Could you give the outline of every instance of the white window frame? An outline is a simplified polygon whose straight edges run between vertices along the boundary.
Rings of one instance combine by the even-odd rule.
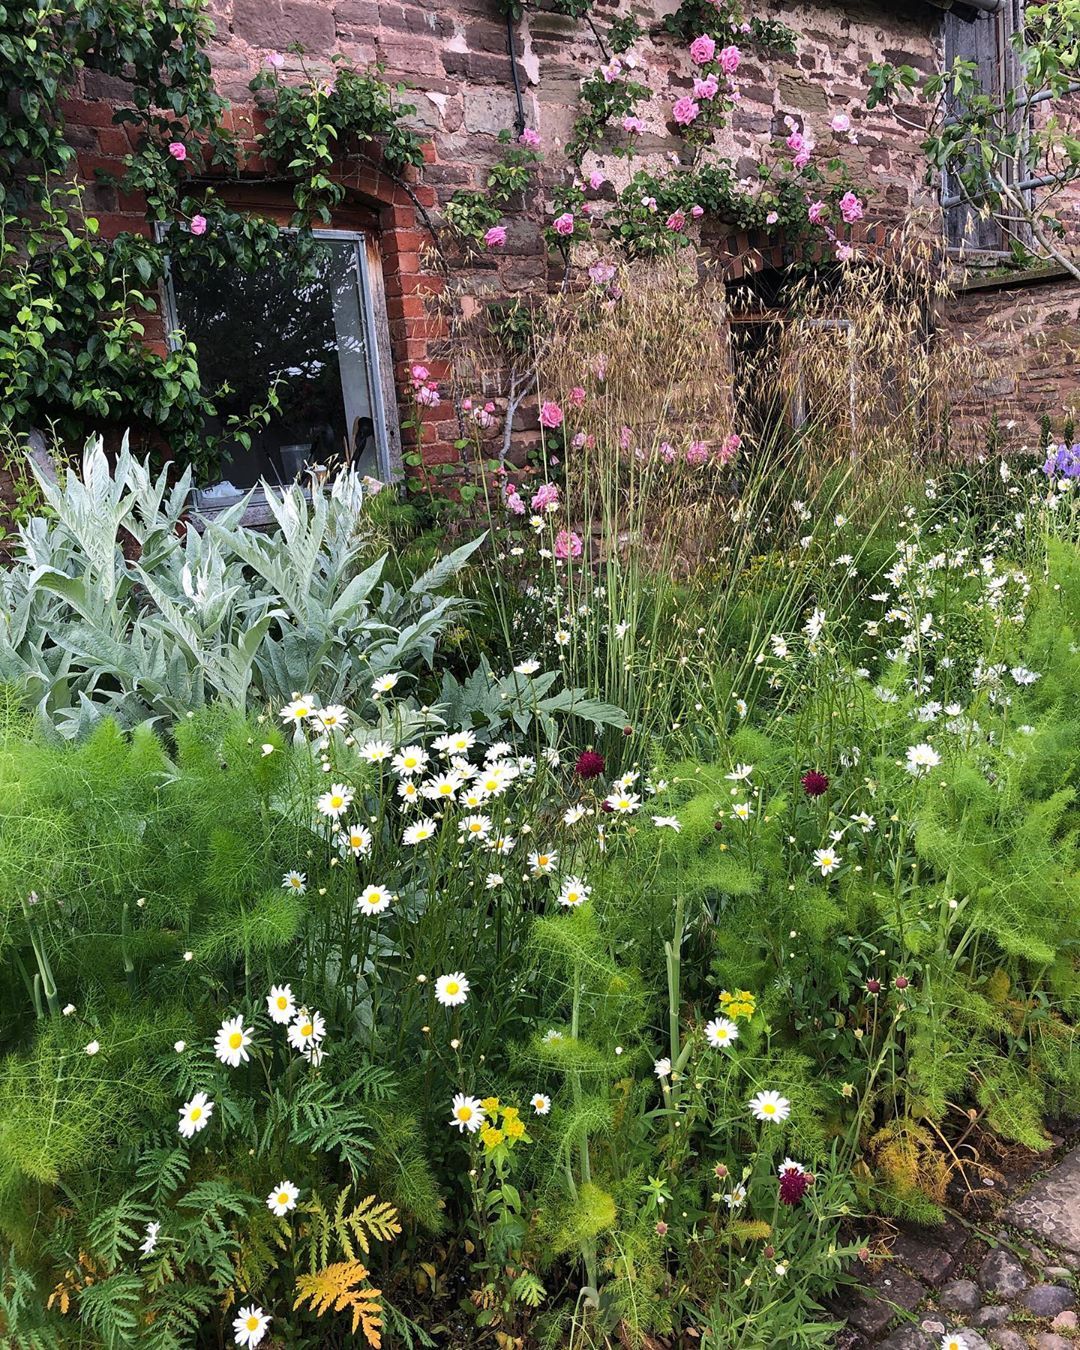
[[[376,238],[362,231],[335,229],[313,229],[313,238],[349,242],[355,245],[358,300],[364,328],[365,356],[375,430],[377,464],[383,481],[390,482],[402,477],[402,450],[381,264],[381,255]],[[179,346],[178,334],[184,330],[179,322],[171,264],[166,258],[164,290],[164,313],[168,324],[167,343],[175,351]],[[244,520],[247,525],[268,522],[272,517],[259,485],[246,491],[252,495]],[[212,517],[235,503],[202,502],[203,488],[196,484],[192,490],[192,504],[203,516]],[[296,229],[282,228],[281,233],[296,235]],[[310,499],[310,485],[302,489]],[[164,227],[158,226],[159,238]],[[289,485],[269,485],[281,488]]]

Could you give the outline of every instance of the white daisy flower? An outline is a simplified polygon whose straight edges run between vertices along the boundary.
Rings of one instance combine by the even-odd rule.
[[[653,1072],[659,1078],[664,1078],[670,1075],[672,1066],[670,1058],[664,1057],[654,1061]]]
[[[266,1201],[267,1206],[274,1215],[282,1217],[296,1207],[299,1190],[290,1180],[282,1180],[274,1186]]]
[[[353,789],[346,785],[337,783],[331,785],[330,790],[319,797],[317,803],[317,807],[320,813],[336,821],[347,811],[355,796]]]
[[[463,728],[451,733],[447,733],[441,740],[445,742],[445,752],[449,755],[466,755],[475,745],[475,734],[470,730]]]
[[[813,855],[813,865],[819,868],[822,876],[826,876],[838,869],[841,864],[841,855],[837,850],[830,848],[816,849]]]
[[[398,796],[407,805],[416,805],[421,799],[420,785],[411,779],[405,779],[398,784],[396,790]]]
[[[561,647],[568,646],[571,641],[571,633],[566,629],[561,628],[555,630],[553,635],[555,643]]]
[[[588,808],[580,804],[575,804],[567,809],[563,815],[563,823],[568,826],[572,826],[589,814]]]
[[[376,764],[384,762],[391,757],[393,750],[392,746],[384,740],[373,740],[367,742],[359,748],[360,758],[369,763]]]
[[[98,1054],[100,1050],[100,1045],[99,1041],[95,1039],[90,1041],[84,1048],[87,1055],[92,1057]]]
[[[605,799],[605,804],[614,814],[631,814],[637,811],[641,803],[641,798],[638,794],[626,791],[613,793]]]
[[[443,1007],[457,1007],[462,1005],[466,1002],[470,988],[470,982],[462,972],[457,972],[438,977],[435,983],[435,998]]]
[[[391,766],[399,775],[410,777],[423,771],[429,757],[426,751],[420,745],[411,745],[400,750],[392,759]]]
[[[492,890],[499,888],[504,884],[504,878],[501,873],[492,872],[487,874],[485,881],[485,885],[487,889]]]
[[[514,672],[519,675],[530,676],[536,673],[540,668],[540,664],[537,660],[530,658],[514,666]]]
[[[551,1107],[551,1101],[550,1097],[542,1093],[535,1093],[531,1099],[530,1102],[535,1114],[543,1116],[549,1114]]]
[[[747,1193],[745,1186],[739,1184],[729,1193],[725,1194],[724,1201],[730,1211],[741,1207],[745,1201]]]
[[[373,837],[371,831],[366,827],[360,824],[343,827],[338,837],[338,847],[343,854],[350,854],[355,857],[368,854],[372,848]]]
[[[558,854],[554,851],[549,852],[538,851],[528,854],[528,863],[533,876],[538,876],[548,874],[554,869],[558,860]]]
[[[752,773],[755,766],[743,763],[738,763],[732,771],[725,775],[726,780],[736,782],[748,780]]]
[[[307,889],[306,874],[295,870],[289,870],[282,877],[282,889],[304,895]]]
[[[235,1344],[242,1347],[257,1347],[264,1338],[271,1322],[270,1316],[265,1313],[262,1308],[253,1304],[246,1307],[241,1307],[233,1323],[233,1328]]]
[[[915,776],[922,776],[931,769],[937,767],[941,761],[939,753],[930,745],[924,742],[908,747],[906,754],[906,767],[908,772]]]
[[[220,1061],[230,1067],[235,1068],[242,1062],[247,1063],[250,1057],[246,1049],[251,1043],[251,1029],[243,1027],[243,1016],[239,1015],[223,1022],[217,1033],[215,1043],[215,1054]]]
[[[296,697],[282,708],[279,713],[280,718],[287,723],[291,722],[298,726],[311,717],[315,712],[315,700],[313,695],[305,694]]]
[[[476,814],[466,816],[458,823],[458,831],[468,839],[474,841],[485,840],[492,826],[491,818],[485,815]]]
[[[407,846],[414,846],[431,838],[437,833],[437,827],[432,821],[425,819],[408,826],[404,831],[402,837],[403,844]]]
[[[289,1043],[298,1051],[305,1051],[322,1040],[325,1034],[325,1022],[321,1014],[316,1011],[310,1012],[303,1007],[289,1026],[287,1035]]]
[[[512,852],[516,844],[516,837],[511,835],[504,835],[502,836],[497,836],[488,841],[487,846],[489,851],[501,856],[505,856]]]
[[[761,1091],[748,1104],[748,1108],[757,1120],[765,1122],[780,1122],[788,1118],[791,1109],[789,1101],[774,1091]]]
[[[859,827],[863,833],[869,833],[874,830],[876,823],[875,817],[864,811],[850,817],[851,822]]]
[[[204,1092],[197,1092],[179,1111],[179,1131],[182,1137],[189,1139],[205,1128],[214,1109],[214,1104]]]
[[[330,705],[312,713],[311,720],[325,731],[342,730],[346,727],[348,720],[348,712],[342,705]]]
[[[474,1133],[479,1130],[486,1120],[486,1116],[479,1099],[461,1094],[457,1094],[453,1099],[451,1124],[463,1132]]]
[[[962,1337],[955,1334],[947,1334],[943,1338],[940,1344],[940,1350],[968,1350],[967,1341]]]
[[[731,813],[732,817],[741,821],[748,821],[751,817],[753,812],[752,805],[748,800],[744,802],[733,805]]]
[[[578,907],[586,901],[591,894],[591,889],[581,878],[572,875],[564,879],[557,898],[559,904],[569,908]]]
[[[1010,673],[1016,684],[1020,686],[1025,686],[1033,684],[1041,678],[1040,674],[1032,671],[1024,666],[1011,667]]]
[[[160,1226],[160,1222],[156,1221],[152,1221],[147,1224],[143,1241],[140,1245],[140,1251],[144,1256],[149,1255],[154,1251],[157,1243]]]
[[[378,915],[390,907],[392,895],[388,888],[378,885],[368,885],[357,899],[357,909],[364,915]]]
[[[383,694],[388,693],[396,687],[400,677],[399,673],[388,673],[376,678],[371,685],[371,691],[373,696],[377,699]]]
[[[655,827],[660,828],[668,828],[677,833],[681,831],[681,823],[677,817],[671,816],[653,816],[652,821]]]
[[[266,997],[267,1009],[270,1017],[276,1024],[287,1024],[293,1017],[295,1010],[294,998],[290,985],[272,985],[270,992]]]
[[[430,800],[453,800],[462,783],[457,773],[451,772],[428,780],[421,785],[421,795]]]
[[[735,1022],[723,1017],[718,1017],[708,1022],[704,1028],[707,1039],[714,1048],[721,1049],[729,1048],[739,1036],[739,1030]]]

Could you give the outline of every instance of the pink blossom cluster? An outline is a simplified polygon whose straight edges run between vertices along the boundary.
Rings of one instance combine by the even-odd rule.
[[[490,228],[485,232],[484,239],[486,247],[490,250],[502,247],[506,243],[507,233],[506,228],[500,225],[497,225]]]
[[[490,401],[480,404],[478,400],[475,404],[471,398],[464,398],[461,403],[461,408],[464,413],[468,414],[477,425],[484,429],[489,428],[493,423],[494,419],[493,415],[496,411],[496,405]]]
[[[557,234],[564,237],[573,235],[575,228],[575,220],[574,216],[571,212],[567,211],[557,217],[553,222],[552,227]]]
[[[440,401],[437,381],[430,378],[430,372],[427,367],[421,364],[416,364],[411,367],[410,374],[410,380],[416,402],[422,406],[431,407],[437,406]]]
[[[559,488],[554,484],[547,482],[538,487],[531,500],[530,504],[533,511],[538,513],[542,512],[550,514],[558,510],[560,497]]]
[[[520,516],[526,513],[525,503],[513,481],[507,481],[504,485],[503,489],[505,505],[510,512]]]
[[[557,534],[554,547],[555,558],[562,560],[581,557],[583,549],[583,541],[577,533],[563,529]]]

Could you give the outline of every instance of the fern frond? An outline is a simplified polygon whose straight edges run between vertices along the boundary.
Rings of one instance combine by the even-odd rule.
[[[382,1310],[380,1299],[381,1291],[363,1283],[368,1278],[369,1270],[359,1262],[350,1261],[331,1264],[311,1275],[297,1276],[294,1311],[307,1304],[316,1315],[321,1317],[331,1310],[338,1311],[350,1310],[352,1315],[352,1335],[361,1325],[367,1342],[376,1350],[381,1348]]]

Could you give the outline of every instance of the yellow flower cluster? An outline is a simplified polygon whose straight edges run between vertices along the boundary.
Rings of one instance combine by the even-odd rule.
[[[524,1123],[520,1118],[519,1108],[511,1106],[502,1106],[497,1097],[490,1097],[483,1100],[481,1104],[488,1121],[480,1132],[480,1140],[489,1153],[505,1142],[511,1150],[518,1141],[531,1142]],[[498,1123],[501,1115],[501,1128]]]
[[[744,1020],[750,1020],[754,1015],[756,1008],[756,999],[754,994],[745,990],[738,990],[734,993],[723,989],[719,996],[720,1007],[725,1016],[735,1021]]]

